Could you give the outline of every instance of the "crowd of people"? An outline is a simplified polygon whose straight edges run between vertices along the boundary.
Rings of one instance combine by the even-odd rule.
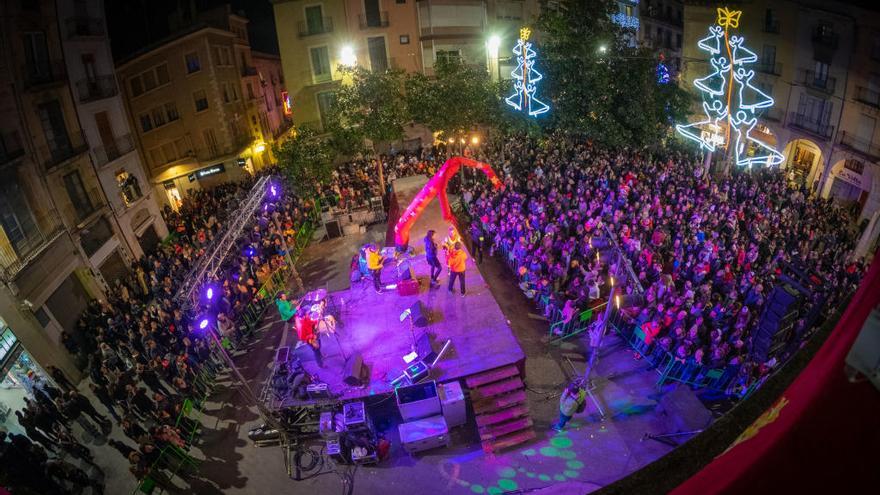
[[[850,212],[786,184],[783,174],[776,170],[735,171],[730,177],[712,178],[694,158],[674,153],[660,157],[630,150],[612,151],[566,139],[549,139],[541,144],[527,139],[509,139],[489,151],[488,161],[503,173],[505,189],[492,191],[483,181],[467,187],[462,198],[493,249],[510,253],[521,288],[533,299],[546,301],[547,316],[567,318],[607,300],[612,284],[611,275],[625,272],[598,247],[608,228],[619,243],[645,293],[643,302],[632,314],[645,333],[645,342],[662,347],[677,359],[718,368],[747,365],[758,374],[765,375],[773,363],[750,362],[748,341],[784,262],[809,268],[822,283],[819,289],[833,308],[857,286],[865,267],[849,258],[857,233]]]
[[[163,215],[173,239],[131,264],[129,275],[116,281],[106,300],[93,300],[79,320],[75,331],[63,334],[63,343],[88,375],[90,389],[132,443],[110,440],[111,445],[130,461],[130,471],[139,479],[148,474],[164,448],[171,446],[184,447],[184,439],[175,425],[185,399],[196,397],[205,392],[200,376],[218,371],[223,364],[214,355],[205,332],[196,331],[193,320],[198,311],[188,311],[176,292],[192,267],[205,252],[257,178],[190,192],[177,212],[166,208]],[[13,457],[29,467],[18,472],[20,482],[31,483],[37,473],[46,473],[44,493],[66,493],[73,485],[96,481],[55,453],[60,445],[65,453],[91,463],[91,452],[71,436],[73,422],[92,436],[105,435],[113,428],[110,420],[97,412],[89,400],[79,394],[59,369],[52,375],[57,384],[65,383],[62,391],[45,381],[34,388],[35,397],[17,417],[28,436],[10,435],[12,443],[4,443],[3,458]],[[259,288],[274,271],[286,263],[287,248],[296,241],[296,233],[310,213],[311,204],[291,194],[281,194],[258,210],[249,231],[239,240],[238,253],[227,261],[214,284],[220,289],[216,304],[218,332],[233,344],[240,337],[238,317],[258,295]]]

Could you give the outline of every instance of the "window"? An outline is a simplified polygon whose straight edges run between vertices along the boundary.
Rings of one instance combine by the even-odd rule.
[[[148,71],[141,74],[141,77],[143,84],[145,92],[151,91],[151,90],[156,88],[158,85],[156,81],[156,76],[154,71]]]
[[[24,43],[27,77],[31,79],[44,79],[51,75],[48,50],[46,42],[46,36],[44,32],[40,31],[24,33]]]
[[[815,63],[815,69],[814,78],[816,85],[824,86],[828,79],[829,64],[816,60]]]
[[[52,154],[54,159],[64,158],[72,149],[71,142],[67,130],[60,104],[58,100],[53,100],[39,105],[38,110],[41,123],[49,150]]]
[[[314,5],[312,6],[305,7],[305,13],[307,33],[308,35],[319,34],[325,32],[323,18],[322,5]]]
[[[858,174],[862,174],[864,171],[864,163],[858,160],[852,159],[846,159],[844,162],[844,168],[852,171]]]
[[[248,82],[246,86],[247,88],[248,97],[249,99],[253,99],[255,98],[253,90],[253,87],[251,82]]]
[[[170,77],[167,68],[167,64],[163,64],[155,67],[156,76],[159,86],[162,86],[170,82]]]
[[[129,84],[132,96],[136,97],[151,90],[169,83],[170,79],[167,69],[167,64],[162,64],[134,76],[130,79]]]
[[[226,83],[221,83],[221,86],[224,103],[229,103],[231,99],[230,94],[229,85]]]
[[[128,207],[132,205],[132,203],[142,196],[142,192],[137,177],[124,170],[120,170],[116,175],[117,184],[120,190],[120,195],[125,206]]]
[[[165,104],[165,109],[167,117],[168,122],[175,121],[179,119],[179,115],[176,106],[175,102],[170,102]]]
[[[160,127],[166,123],[165,116],[164,107],[157,107],[151,110],[151,114],[154,126],[155,127]]]
[[[405,45],[410,43],[410,39],[409,35],[400,35],[399,37],[399,41],[401,45]]]
[[[330,91],[328,92],[321,92],[316,95],[322,126],[326,129],[328,119],[331,111],[336,99],[336,95],[335,92]]]
[[[4,178],[0,183],[0,224],[7,238],[18,256],[25,256],[40,244],[41,236],[26,198],[16,178]]]
[[[630,5],[625,5],[624,10],[624,14],[628,17],[632,17],[633,15],[633,7]]]
[[[214,46],[213,53],[214,51],[214,62],[216,66],[228,66],[233,65],[233,59],[231,51],[229,47],[219,46]]]
[[[192,52],[185,55],[185,61],[187,73],[190,74],[200,71],[200,61],[197,52]]]
[[[203,131],[203,135],[205,142],[206,148],[211,156],[216,156],[218,153],[218,147],[216,137],[213,129],[206,129]]]
[[[74,171],[64,176],[63,181],[77,216],[77,220],[82,220],[94,211],[94,207],[89,199],[78,171]]]
[[[376,37],[371,37],[367,39],[368,49],[372,70],[375,72],[386,72],[388,69],[388,61],[384,37],[380,36]]]
[[[129,80],[130,89],[132,96],[135,97],[139,96],[144,93],[144,90],[141,79],[138,75]]]
[[[193,93],[193,97],[194,99],[196,112],[200,112],[208,109],[208,102],[205,90],[199,90]]]
[[[775,65],[776,51],[776,47],[773,45],[768,45],[764,44],[763,47],[763,54],[762,58],[761,63],[766,66],[771,67]]]
[[[145,114],[140,114],[139,118],[142,129],[142,132],[147,132],[153,129],[152,122],[149,113],[143,113]]]
[[[230,83],[229,85],[232,98],[234,101],[238,101],[240,98],[237,88],[237,84],[235,83]]]
[[[312,48],[310,50],[313,75],[316,82],[330,80],[331,75],[328,46],[325,46]]]
[[[174,146],[179,157],[183,157],[192,155],[192,149],[187,139],[182,136],[174,141]]]
[[[443,60],[460,59],[461,55],[460,50],[437,50],[436,55],[436,60],[439,61]]]
[[[365,27],[382,27],[383,23],[382,14],[379,7],[379,0],[363,0],[365,13],[364,17],[365,23],[364,22]],[[385,21],[385,25],[387,25],[387,18]]]

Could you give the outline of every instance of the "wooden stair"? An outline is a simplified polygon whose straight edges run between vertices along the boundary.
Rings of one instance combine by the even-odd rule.
[[[519,370],[514,364],[484,372],[465,378],[465,384],[468,389],[476,418],[476,422],[484,451],[490,454],[528,441],[534,438],[533,422],[529,415],[525,386],[521,378]]]

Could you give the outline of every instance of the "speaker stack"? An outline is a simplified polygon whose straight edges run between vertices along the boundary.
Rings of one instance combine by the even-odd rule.
[[[802,305],[803,299],[801,293],[792,286],[787,284],[776,286],[768,299],[752,339],[752,357],[759,362],[765,362],[775,356],[779,351],[783,349],[791,337]]]

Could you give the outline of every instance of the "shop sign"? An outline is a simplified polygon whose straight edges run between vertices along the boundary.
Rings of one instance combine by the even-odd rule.
[[[199,179],[225,172],[225,167],[223,163],[221,163],[199,170],[196,174]]]
[[[837,178],[854,185],[862,189],[862,175],[852,170],[846,168],[842,168],[836,173]]]

